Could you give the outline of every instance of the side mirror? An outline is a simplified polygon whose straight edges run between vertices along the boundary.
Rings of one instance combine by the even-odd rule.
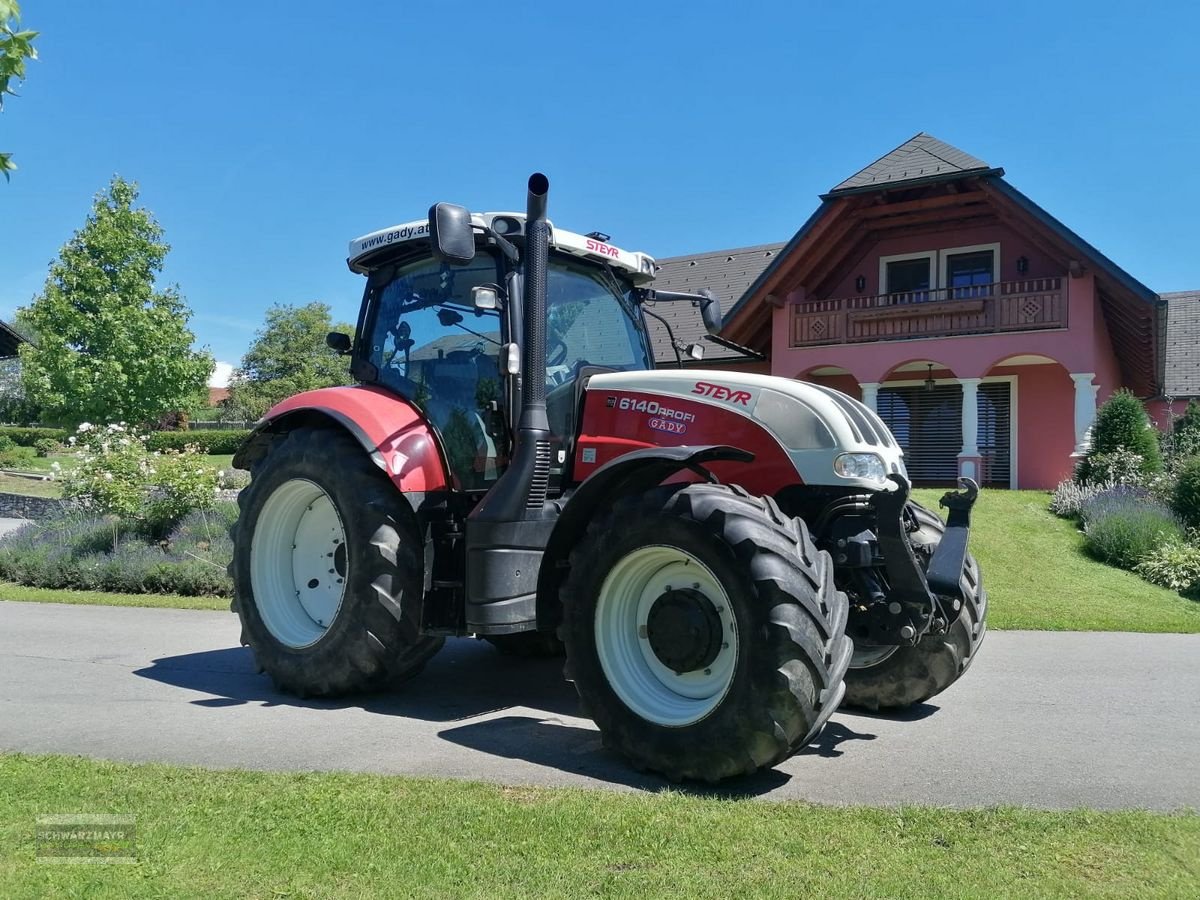
[[[493,310],[498,309],[499,303],[498,293],[495,287],[484,285],[477,285],[472,288],[472,305],[477,310]]]
[[[475,252],[475,242],[470,213],[465,207],[447,203],[437,203],[429,210],[429,228],[435,257],[452,265],[464,265],[473,259]]]
[[[340,355],[347,355],[351,352],[352,344],[350,336],[341,332],[329,332],[326,337],[326,345]]]
[[[700,305],[701,316],[708,333],[715,335],[719,334],[723,323],[719,300],[708,288],[700,290],[700,294],[706,298]]]
[[[697,343],[689,343],[685,349],[685,354],[691,359],[697,361],[702,361],[704,356],[705,350],[704,346]]]

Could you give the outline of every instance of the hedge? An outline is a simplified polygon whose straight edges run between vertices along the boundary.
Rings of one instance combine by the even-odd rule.
[[[201,453],[212,455],[225,455],[235,453],[251,432],[247,430],[191,430],[189,431],[174,431],[152,432],[147,439],[147,447],[152,451],[180,450],[189,445],[198,447]]]
[[[71,433],[65,429],[37,427],[0,426],[0,436],[9,438],[16,446],[35,447],[37,441],[46,439],[64,444]]]

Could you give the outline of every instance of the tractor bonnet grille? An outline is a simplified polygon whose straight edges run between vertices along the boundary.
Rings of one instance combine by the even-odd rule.
[[[544,505],[548,490],[551,458],[551,450],[549,441],[539,440],[536,445],[534,471],[526,503],[526,510],[540,510]]]

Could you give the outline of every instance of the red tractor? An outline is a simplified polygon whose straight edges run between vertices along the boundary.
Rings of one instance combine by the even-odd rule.
[[[976,486],[944,496],[949,523],[911,502],[901,448],[874,411],[837,391],[781,378],[721,371],[655,370],[643,319],[645,302],[692,302],[714,334],[721,316],[713,295],[655,292],[653,259],[613,247],[602,234],[579,235],[556,228],[546,219],[547,178],[531,176],[526,214],[473,214],[453,204],[434,205],[428,218],[353,240],[348,264],[367,279],[355,337],[330,335],[360,385],[306,392],[273,407],[234,459],[254,477],[241,496],[232,572],[244,641],[280,689],[304,696],[334,696],[375,689],[415,675],[448,636],[476,635],[508,653],[566,655],[566,674],[606,741],[639,768],[710,782],[772,765],[811,741],[842,701],[874,709],[907,707],[941,692],[967,669],[985,633],[986,597],[966,542]]]

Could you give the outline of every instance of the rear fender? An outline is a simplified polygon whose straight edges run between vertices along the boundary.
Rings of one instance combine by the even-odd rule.
[[[271,442],[280,435],[306,425],[327,423],[346,428],[402,493],[424,493],[447,489],[450,484],[444,454],[432,430],[420,412],[406,400],[382,389],[368,386],[352,386],[321,389],[297,394],[271,408],[235,455],[233,461],[235,467],[247,469],[264,456]]]
[[[746,464],[756,459],[751,452],[725,445],[654,447],[629,452],[603,465],[589,476],[570,496],[551,533],[540,566],[537,596],[537,621],[539,630],[552,630],[562,620],[558,593],[570,553],[582,538],[590,521],[605,507],[623,495],[644,492],[686,469],[709,480],[715,480],[705,465],[715,462]]]

